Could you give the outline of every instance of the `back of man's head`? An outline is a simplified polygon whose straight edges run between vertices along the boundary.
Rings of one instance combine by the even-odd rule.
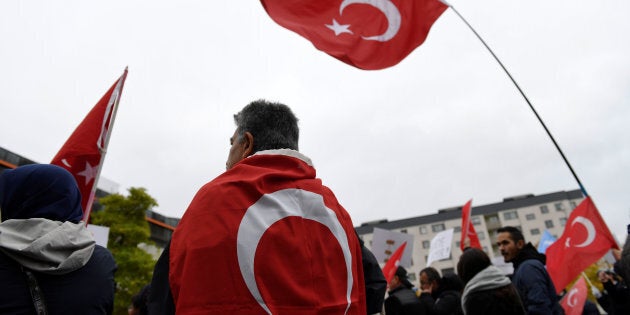
[[[237,134],[240,139],[247,132],[251,133],[254,139],[253,150],[252,154],[263,150],[280,149],[289,149],[298,150],[299,133],[298,120],[289,107],[283,104],[276,102],[271,102],[264,100],[257,100],[247,105],[238,113],[233,116],[237,127]]]
[[[505,233],[505,232],[510,234],[510,238],[516,243],[521,240],[525,242],[522,232],[518,229],[514,227],[510,226],[504,226],[506,227],[502,227],[497,230],[497,233]]]

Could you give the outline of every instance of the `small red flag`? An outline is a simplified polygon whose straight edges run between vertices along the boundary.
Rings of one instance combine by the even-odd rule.
[[[557,291],[560,292],[587,267],[602,257],[612,248],[618,249],[619,247],[590,197],[587,196],[571,213],[567,222],[563,233],[559,239],[549,246],[546,252],[547,258],[547,269],[552,279]]]
[[[384,265],[382,270],[386,280],[388,284],[394,276],[402,258],[407,242],[403,242],[399,247],[390,257]]]
[[[583,311],[584,305],[586,301],[587,295],[587,287],[584,278],[580,276],[580,278],[574,285],[566,294],[561,301],[561,305],[565,312],[565,315],[581,315]]]
[[[382,69],[396,65],[416,48],[424,42],[432,25],[449,6],[437,0],[416,0],[412,1],[398,0],[261,0],[262,5],[273,20],[282,26],[297,33],[312,42],[315,47],[344,62],[361,69],[372,70]]]
[[[96,187],[96,183],[99,177],[113,123],[127,73],[127,68],[123,74],[111,87],[87,115],[75,130],[50,163],[63,167],[73,174],[80,190],[82,195],[82,206],[84,213],[83,221],[88,221]]]
[[[481,249],[480,241],[472,223],[471,218],[471,208],[472,198],[464,206],[462,210],[461,239],[460,244],[460,248],[462,251],[467,247],[476,248]]]

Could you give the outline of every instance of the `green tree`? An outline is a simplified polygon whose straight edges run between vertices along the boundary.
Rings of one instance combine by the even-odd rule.
[[[101,198],[99,202],[104,206],[103,210],[91,214],[91,223],[98,225],[110,227],[108,248],[112,253],[116,261],[118,268],[115,275],[116,289],[114,304],[114,314],[126,314],[133,295],[140,291],[142,287],[151,281],[152,273],[155,262],[152,256],[137,246],[141,243],[151,244],[149,224],[145,219],[145,212],[158,204],[148,193],[147,195],[145,188],[135,188],[131,187],[127,197],[119,194],[114,194]]]

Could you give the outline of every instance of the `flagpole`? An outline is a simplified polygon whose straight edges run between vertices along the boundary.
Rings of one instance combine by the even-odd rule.
[[[94,184],[91,191],[84,215],[84,220],[87,226],[88,223],[92,205],[94,201],[94,197],[97,189],[97,185],[101,172],[106,153],[114,123],[120,99],[128,71],[128,67],[127,66],[119,79],[113,93],[114,101],[112,108],[112,113],[104,139],[102,139],[103,135],[98,139],[97,144],[99,150],[101,154],[96,175],[94,179]],[[102,125],[105,126],[105,120]]]
[[[469,28],[476,36],[482,43],[498,63],[507,75],[519,92],[529,106],[532,111],[548,135],[551,140],[575,179],[585,197],[588,195],[584,187],[573,168],[553,136],[550,131],[521,88],[507,69],[497,56],[489,46],[477,32],[459,12],[449,3],[444,0],[440,0],[441,2],[450,7]]]

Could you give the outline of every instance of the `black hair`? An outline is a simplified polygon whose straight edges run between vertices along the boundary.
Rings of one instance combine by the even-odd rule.
[[[521,240],[525,241],[522,232],[518,229],[514,227],[510,226],[504,226],[506,227],[502,227],[497,230],[497,233],[502,233],[506,232],[510,234],[510,238],[516,243],[520,240]]]
[[[238,141],[242,140],[242,136],[247,132],[251,133],[254,139],[253,148],[253,153],[264,150],[279,149],[289,149],[298,150],[299,133],[298,122],[297,118],[288,106],[277,102],[271,102],[264,100],[257,100],[250,103],[246,106],[238,113],[233,116],[237,127]]]

